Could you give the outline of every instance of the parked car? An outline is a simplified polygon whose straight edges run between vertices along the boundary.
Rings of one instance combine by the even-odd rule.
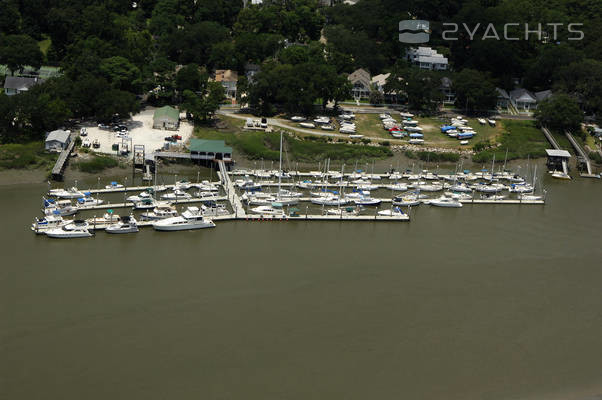
[[[175,137],[169,136],[164,138],[165,140],[166,141],[171,142],[175,142],[178,140],[174,138]]]
[[[92,144],[93,148],[98,148],[100,147],[100,143],[98,139],[95,139]]]
[[[83,128],[81,128],[80,131],[80,136],[84,136],[84,137],[88,135],[87,130],[85,127]]]
[[[176,140],[182,140],[182,136],[175,134],[171,136],[173,137],[171,138],[174,138]]]

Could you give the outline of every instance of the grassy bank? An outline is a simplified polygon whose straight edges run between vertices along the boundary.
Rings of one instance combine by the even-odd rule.
[[[456,153],[442,153],[436,152],[420,151],[416,152],[407,150],[405,153],[406,156],[411,159],[420,159],[421,161],[434,162],[450,162],[454,163],[459,161],[460,155]]]
[[[0,169],[31,169],[42,168],[50,170],[57,159],[58,155],[54,153],[46,153],[44,147],[44,143],[40,141],[23,144],[8,144],[0,145]]]
[[[329,142],[329,139],[311,136],[303,137],[287,133],[284,137],[285,144],[284,149],[285,155],[291,161],[317,161],[329,158],[338,160],[384,158],[392,156],[391,150],[386,146],[369,146],[357,144],[335,143]],[[210,139],[222,139],[230,146],[250,159],[279,160],[279,143],[280,137],[279,133],[266,133],[258,131],[243,131],[237,127],[235,123],[226,118],[222,118],[221,129],[199,126],[195,127],[194,136],[199,138]]]
[[[107,169],[116,167],[120,164],[117,160],[109,156],[104,156],[94,155],[89,159],[85,159],[74,163],[74,168],[75,168],[82,172],[89,173],[97,173]]]
[[[473,161],[478,163],[491,161],[495,155],[496,160],[504,160],[508,150],[508,160],[545,157],[545,150],[549,145],[545,137],[539,128],[537,128],[534,121],[505,120],[500,122],[503,127],[503,132],[499,137],[496,143],[485,141],[481,141],[475,146],[478,151],[473,157]]]

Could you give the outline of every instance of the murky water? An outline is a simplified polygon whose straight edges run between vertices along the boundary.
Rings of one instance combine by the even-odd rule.
[[[468,205],[460,209],[417,208],[410,223],[222,222],[215,229],[192,232],[160,233],[146,228],[136,235],[112,236],[100,233],[93,239],[59,241],[33,235],[27,228],[39,208],[45,184],[0,187],[2,264],[0,274],[0,398],[7,399],[201,399],[476,399],[581,398],[602,393],[602,256],[601,216],[602,182],[594,181],[557,182],[545,179],[550,197],[546,206]]]

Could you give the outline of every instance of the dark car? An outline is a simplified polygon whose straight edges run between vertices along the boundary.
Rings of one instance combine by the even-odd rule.
[[[163,138],[165,139],[165,141],[171,142],[175,142],[178,140],[171,136]]]

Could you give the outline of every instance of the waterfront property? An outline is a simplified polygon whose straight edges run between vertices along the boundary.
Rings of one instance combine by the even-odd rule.
[[[218,140],[198,139],[194,138],[190,140],[189,148],[192,158],[195,159],[209,161],[213,161],[222,160],[226,162],[232,162],[232,154],[233,150],[232,147],[226,146],[224,140]]]
[[[60,152],[67,148],[71,141],[71,133],[68,131],[58,129],[49,133],[48,134],[45,140],[45,147],[46,151],[55,152]]]

